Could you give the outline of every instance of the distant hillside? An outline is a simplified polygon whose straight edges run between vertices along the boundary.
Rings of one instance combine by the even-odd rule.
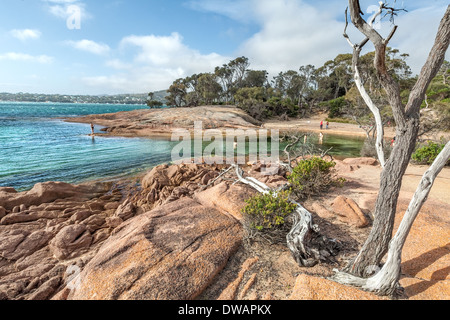
[[[145,105],[148,98],[148,94],[128,94],[106,95],[93,96],[91,95],[73,95],[51,94],[20,93],[0,93],[0,101],[23,102],[44,102],[67,103],[93,103],[116,104],[140,104]],[[162,90],[154,93],[154,98],[165,103],[167,94],[166,90]]]

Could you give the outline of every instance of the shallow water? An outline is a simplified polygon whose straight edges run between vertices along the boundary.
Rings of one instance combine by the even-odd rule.
[[[156,165],[171,161],[171,151],[177,143],[164,140],[157,140],[142,138],[98,137],[93,138],[89,136],[91,129],[89,124],[68,123],[60,119],[82,115],[108,113],[146,108],[145,106],[114,105],[82,104],[10,103],[0,103],[0,187],[13,187],[19,191],[29,189],[39,182],[52,181],[61,181],[71,183],[78,183],[89,180],[106,179],[131,175],[143,172]],[[364,140],[325,135],[323,149],[333,148],[330,153],[339,157],[358,156]],[[97,132],[101,127],[95,127]],[[210,143],[204,143],[204,148]]]
[[[172,144],[168,141],[143,139],[143,138],[97,137],[93,139],[89,135],[91,129],[89,124],[68,123],[56,118],[113,112],[143,108],[143,106],[86,105],[64,104],[0,104],[0,186],[14,187],[18,190],[28,189],[38,182],[51,181],[62,181],[71,183],[137,173],[156,164],[169,161]]]

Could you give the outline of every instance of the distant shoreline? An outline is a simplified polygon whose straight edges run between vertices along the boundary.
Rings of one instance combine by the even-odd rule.
[[[85,105],[108,105],[137,106],[141,106],[147,108],[148,108],[146,104],[142,104],[124,103],[111,103],[91,102],[80,103],[78,102],[56,102],[52,101],[46,102],[24,101],[14,101],[0,100],[0,104],[14,103],[19,104],[42,104],[46,105],[51,104],[64,104]]]
[[[50,94],[28,93],[21,92],[15,93],[0,92],[0,101],[10,102],[35,103],[84,103],[91,104],[89,103],[106,104],[115,104],[146,105],[148,98],[148,93],[135,93],[113,94],[88,95],[86,94]],[[154,98],[160,102],[165,103],[165,98],[167,94],[166,90],[161,90],[154,93]]]

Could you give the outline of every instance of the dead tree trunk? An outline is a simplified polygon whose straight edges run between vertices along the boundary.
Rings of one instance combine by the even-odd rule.
[[[420,210],[427,198],[437,176],[450,158],[450,142],[448,142],[445,147],[424,175],[417,189],[398,229],[389,246],[387,261],[381,270],[373,276],[367,279],[360,278],[344,273],[338,272],[331,278],[340,283],[358,286],[367,291],[375,292],[381,295],[393,295],[399,286],[399,280],[401,268],[401,253],[407,237],[412,226]]]
[[[321,235],[319,227],[313,223],[313,219],[311,213],[298,203],[291,200],[292,203],[296,204],[296,208],[293,214],[294,221],[292,229],[286,237],[288,247],[297,263],[301,266],[306,267],[312,267],[320,262],[335,262],[334,256],[339,252],[340,246],[337,241]],[[235,164],[236,174],[240,182],[246,184],[263,194],[267,194],[271,192],[276,196],[276,191],[271,189],[263,183],[251,177],[244,178],[242,174],[242,170]]]
[[[397,29],[396,25],[387,38],[383,38],[374,28],[361,17],[358,0],[349,0],[350,15],[352,22],[359,31],[365,35],[375,46],[375,58],[374,63],[378,77],[388,97],[396,124],[396,144],[382,172],[379,191],[374,212],[374,223],[369,236],[356,258],[345,268],[346,272],[359,276],[368,276],[368,270],[379,264],[387,252],[392,235],[397,202],[403,177],[414,149],[420,126],[420,106],[425,96],[426,91],[431,81],[437,74],[443,62],[450,40],[450,6],[448,6],[437,33],[434,45],[414,87],[411,92],[406,107],[402,103],[399,86],[388,72],[386,65],[386,51],[387,45]],[[383,2],[379,8],[389,11],[396,10],[386,7]]]
[[[346,24],[344,32],[344,36],[347,40],[353,49],[352,68],[354,74],[354,78],[355,84],[361,96],[368,107],[372,113],[374,117],[377,136],[375,147],[381,167],[384,168],[385,166],[384,141],[384,127],[379,108],[375,104],[367,92],[364,86],[360,75],[359,66],[359,60],[361,51],[364,46],[369,40],[369,38],[364,39],[360,44],[353,44],[350,40],[346,32],[348,24],[347,17],[347,9],[346,11]],[[382,14],[382,9],[380,4],[380,9],[378,13],[373,17],[369,25],[372,25],[378,15]],[[366,131],[368,139],[370,134]]]

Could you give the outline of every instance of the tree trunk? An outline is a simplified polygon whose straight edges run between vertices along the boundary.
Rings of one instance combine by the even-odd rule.
[[[418,187],[399,227],[396,234],[390,243],[387,260],[380,272],[370,279],[368,281],[364,288],[371,291],[375,290],[381,294],[386,295],[392,295],[396,288],[400,277],[401,261],[401,253],[407,237],[414,222],[427,198],[437,176],[445,165],[450,156],[450,142],[448,142],[445,147],[424,175]]]
[[[385,166],[384,141],[383,143],[384,135],[384,130],[383,123],[380,112],[377,106],[373,102],[369,95],[365,89],[359,72],[359,57],[362,46],[354,46],[353,58],[353,62],[352,66],[354,74],[355,83],[363,99],[368,107],[372,113],[374,117],[376,125],[376,131],[377,137],[376,141],[375,146],[380,164],[383,169]],[[375,135],[375,129],[374,132]]]
[[[411,119],[409,126],[404,129],[404,134],[401,129],[397,133],[395,146],[389,159],[381,175],[379,192],[374,211],[374,222],[368,238],[357,256],[344,270],[352,274],[363,277],[368,276],[376,265],[377,267],[388,250],[388,246],[392,236],[394,222],[398,198],[402,183],[402,179],[408,165],[415,146],[411,141],[416,141],[419,127],[419,123],[418,119]]]
[[[397,203],[403,177],[415,147],[420,125],[420,106],[425,96],[426,91],[431,81],[435,77],[443,62],[450,40],[450,6],[448,6],[437,33],[434,45],[413,89],[410,94],[408,104],[404,106],[401,99],[399,86],[387,71],[386,62],[386,47],[398,27],[394,27],[387,39],[383,39],[377,31],[361,17],[359,10],[359,0],[349,0],[350,15],[353,23],[375,46],[375,56],[374,63],[378,77],[388,97],[397,126],[396,135],[396,144],[386,165],[381,175],[380,186],[374,213],[374,223],[368,238],[356,258],[344,270],[356,276],[368,276],[374,266],[378,266],[388,250],[388,246],[391,239]],[[380,10],[385,3],[380,2]]]
[[[386,262],[381,270],[373,276],[367,279],[360,278],[346,273],[338,272],[331,278],[340,283],[362,287],[362,289],[382,295],[394,295],[399,286],[399,282],[401,267],[401,254],[408,235],[413,224],[418,215],[420,210],[427,198],[437,176],[450,158],[450,142],[449,141],[436,159],[424,175],[419,185],[395,235],[389,245],[388,257]]]

